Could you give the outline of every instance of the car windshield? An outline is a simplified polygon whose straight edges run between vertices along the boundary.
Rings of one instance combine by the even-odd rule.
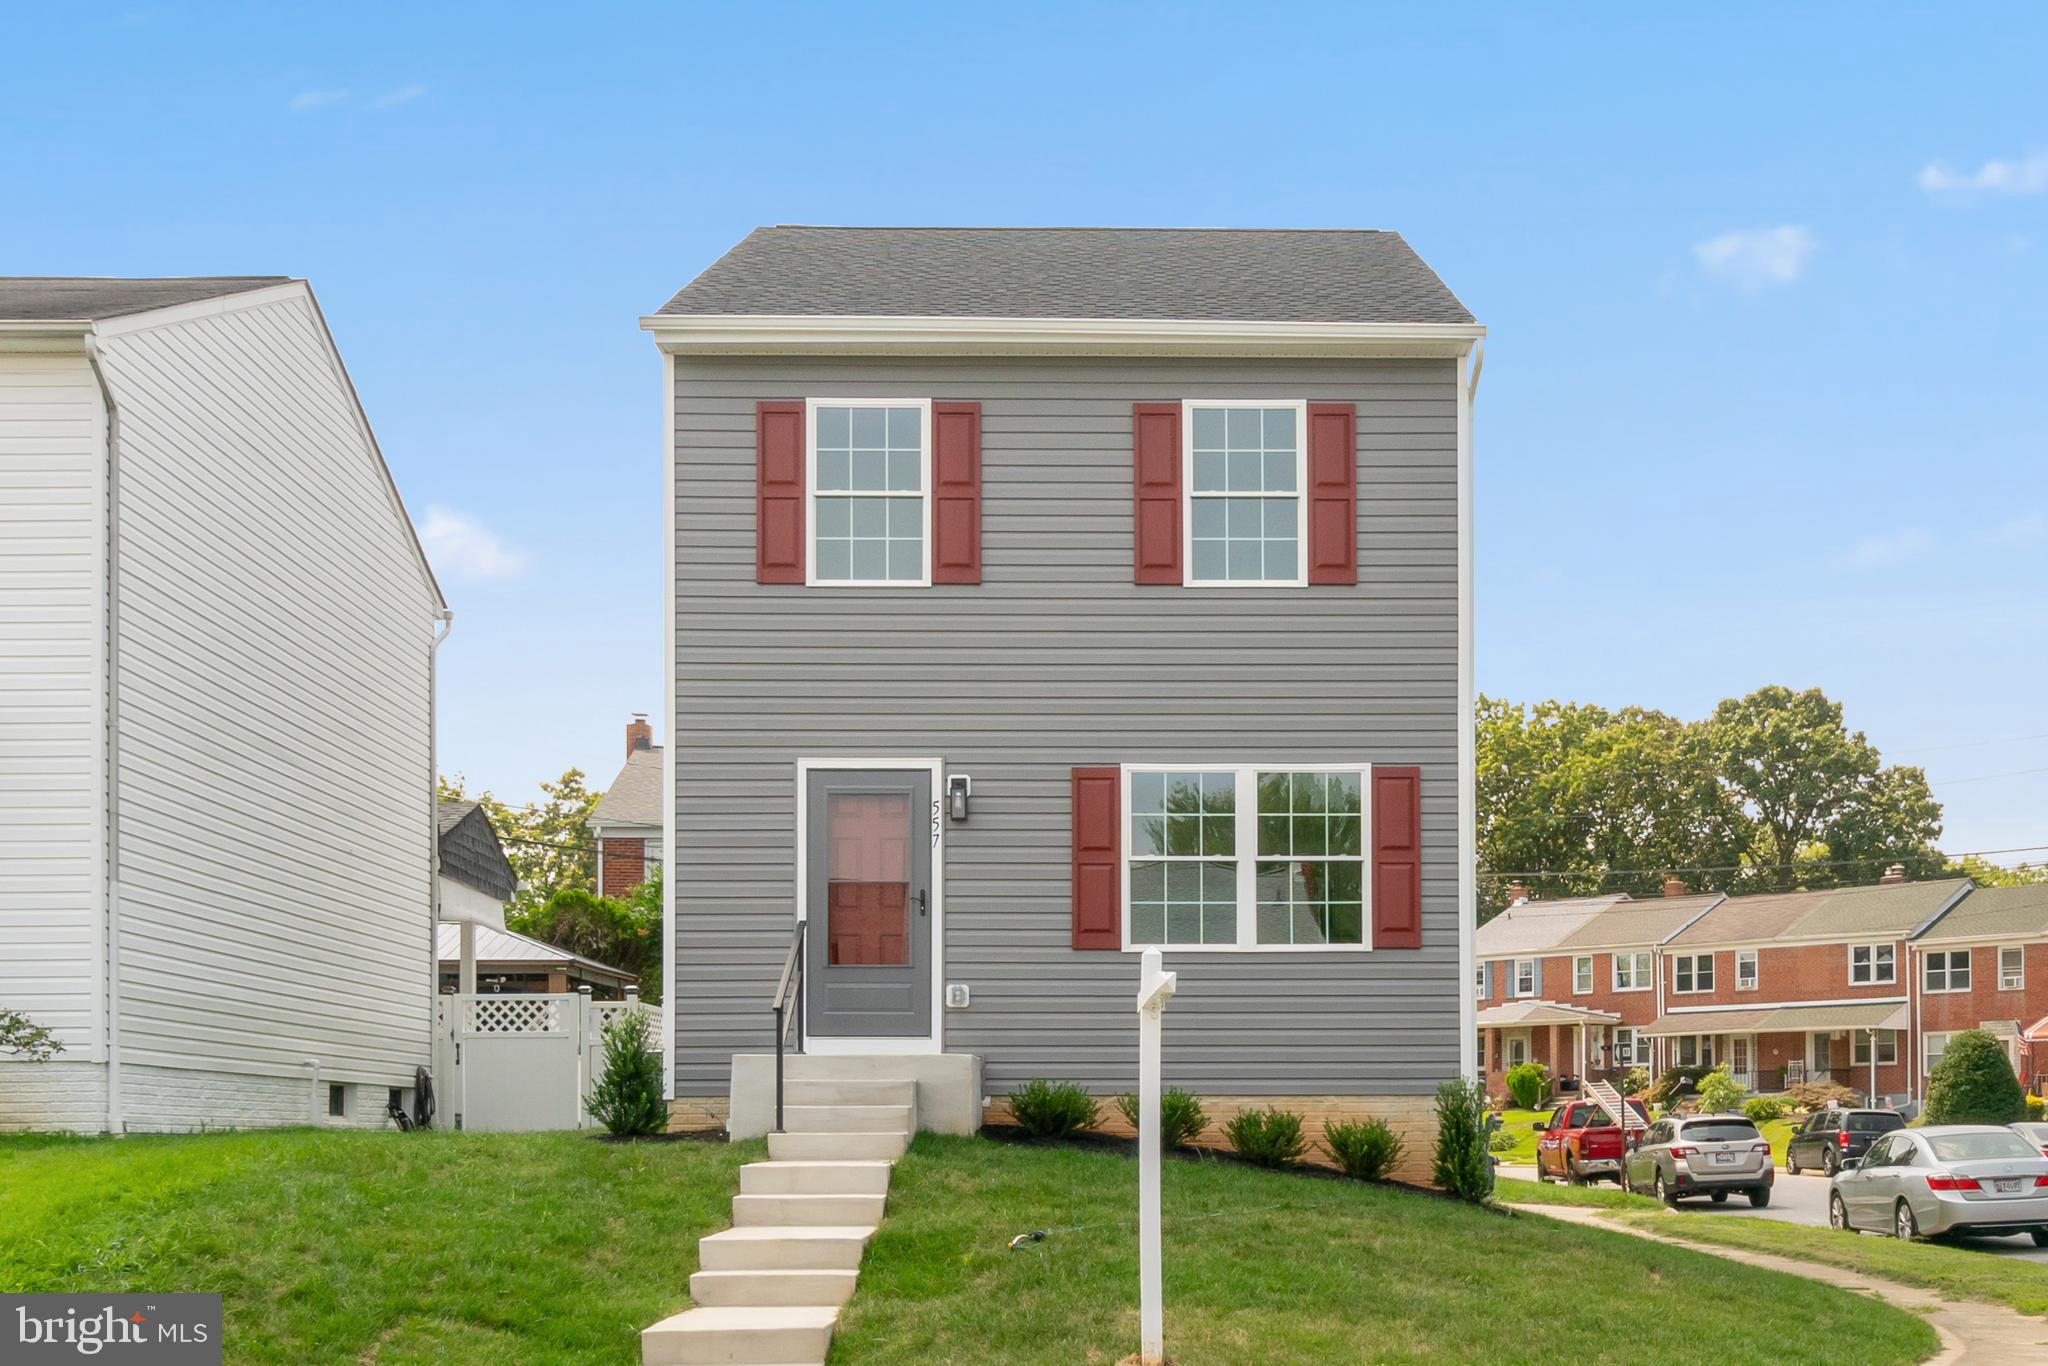
[[[1687,1124],[1682,1131],[1684,1139],[1701,1142],[1730,1142],[1759,1139],[1760,1134],[1753,1124],[1745,1120],[1718,1120]]]
[[[2030,1144],[2009,1131],[1924,1136],[1939,1160],[1951,1162],[2016,1158],[2022,1159],[2038,1156]]]
[[[1860,1113],[1848,1116],[1846,1127],[1855,1132],[1876,1133],[1887,1132],[1904,1127],[1905,1122],[1902,1116],[1892,1113]]]

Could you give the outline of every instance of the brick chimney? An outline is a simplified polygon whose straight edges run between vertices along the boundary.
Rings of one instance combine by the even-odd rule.
[[[1510,905],[1517,905],[1527,902],[1530,898],[1530,890],[1527,885],[1519,881],[1515,881],[1509,885],[1507,892]]]
[[[1662,886],[1663,895],[1667,897],[1678,897],[1687,894],[1687,883],[1674,875],[1669,875],[1664,880]]]
[[[628,759],[637,751],[651,749],[653,731],[645,713],[634,713],[626,729],[626,750]]]
[[[1895,885],[1905,883],[1908,879],[1903,865],[1894,864],[1887,867],[1879,880],[1879,885]]]

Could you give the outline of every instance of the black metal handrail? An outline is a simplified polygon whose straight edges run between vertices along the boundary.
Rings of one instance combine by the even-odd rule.
[[[797,1053],[803,1053],[805,1038],[804,1005],[804,952],[807,922],[798,920],[771,1005],[775,1018],[775,1132],[784,1132],[784,1053],[790,1008],[793,1003]]]

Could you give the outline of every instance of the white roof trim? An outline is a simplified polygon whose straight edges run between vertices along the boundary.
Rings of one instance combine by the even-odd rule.
[[[663,350],[671,353],[942,352],[975,351],[997,354],[1094,354],[1117,351],[1174,354],[1226,354],[1234,352],[1311,355],[1460,357],[1485,335],[1484,325],[1464,324],[1141,319],[920,316],[657,314],[639,320]]]

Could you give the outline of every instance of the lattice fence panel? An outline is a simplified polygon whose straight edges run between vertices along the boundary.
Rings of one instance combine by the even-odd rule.
[[[564,1027],[560,1001],[554,998],[507,995],[471,998],[468,1003],[467,1032],[473,1035],[509,1035],[562,1034]]]

